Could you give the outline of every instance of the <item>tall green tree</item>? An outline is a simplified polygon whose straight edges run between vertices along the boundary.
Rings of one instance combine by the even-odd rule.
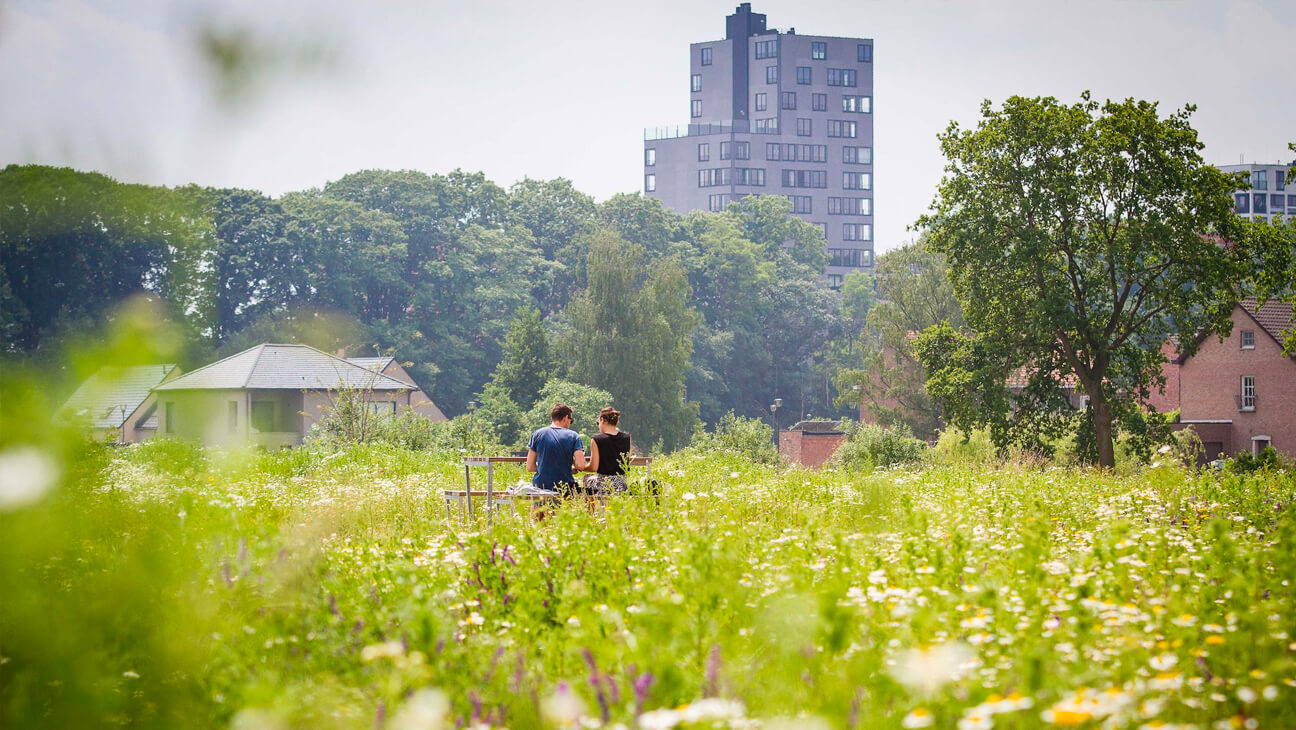
[[[905,424],[917,437],[932,437],[941,425],[940,410],[926,390],[926,374],[911,348],[912,335],[943,321],[958,329],[963,326],[962,310],[948,276],[948,266],[943,255],[930,250],[922,240],[888,252],[879,257],[873,275],[877,288],[877,299],[868,311],[864,331],[859,338],[859,360],[855,366],[838,372],[838,386],[842,402],[860,406],[882,425]]]
[[[1189,352],[1200,335],[1228,332],[1230,313],[1247,281],[1243,254],[1220,240],[1235,240],[1240,228],[1230,196],[1239,181],[1202,161],[1202,144],[1189,122],[1192,105],[1162,117],[1155,103],[1131,100],[1097,104],[1086,93],[1078,104],[1065,105],[1052,98],[1011,97],[999,109],[986,102],[975,130],[952,123],[939,139],[948,163],[932,210],[918,222],[930,230],[930,247],[948,258],[953,284],[981,350],[1003,376],[1020,367],[1032,382],[1017,399],[1018,411],[1029,408],[1032,394],[1058,394],[1064,378],[1072,376],[1090,400],[1098,464],[1114,465],[1113,424],[1118,412],[1133,413],[1133,403],[1162,377],[1161,344],[1172,337]],[[949,358],[938,348],[927,348],[924,362],[930,373],[948,375]]]
[[[697,421],[697,404],[684,402],[684,377],[689,368],[695,315],[688,305],[689,285],[682,268],[672,259],[660,259],[646,273],[643,247],[628,243],[609,230],[594,235],[587,263],[588,287],[569,305],[571,373],[574,380],[609,391],[625,411],[624,422],[643,448],[659,442],[669,451],[686,443]]]
[[[491,382],[502,389],[503,393],[515,403],[524,407],[534,403],[545,383],[559,374],[562,363],[555,358],[539,310],[533,307],[526,307],[519,311],[509,328],[504,340],[502,358],[492,374]]]

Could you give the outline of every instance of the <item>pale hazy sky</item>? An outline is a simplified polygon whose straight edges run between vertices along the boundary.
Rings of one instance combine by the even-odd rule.
[[[598,200],[641,188],[643,128],[688,122],[688,43],[721,38],[734,0],[574,1],[261,0],[257,2],[0,0],[0,163],[39,163],[102,171],[126,182],[249,187],[273,194],[316,187],[359,169],[478,170],[505,187],[522,178],[565,177]],[[875,239],[883,251],[913,236],[905,229],[929,204],[943,167],[935,136],[953,119],[974,123],[981,99],[1000,101],[1012,94],[1052,95],[1070,103],[1088,88],[1098,98],[1136,97],[1160,101],[1165,112],[1191,102],[1209,163],[1290,160],[1286,144],[1296,140],[1296,0],[1067,0],[869,1],[755,0],[752,7],[780,31],[875,38]],[[280,72],[242,105],[220,104],[197,53],[196,28],[249,28],[251,37],[275,50],[325,43],[334,62],[322,69]]]

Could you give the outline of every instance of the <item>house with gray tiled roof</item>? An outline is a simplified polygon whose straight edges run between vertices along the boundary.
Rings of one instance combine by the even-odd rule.
[[[199,440],[209,445],[250,445],[275,448],[300,444],[313,425],[329,413],[343,391],[355,391],[375,414],[391,417],[413,407],[418,386],[305,345],[295,344],[262,344],[198,369],[153,388],[158,400],[159,434]]]
[[[383,357],[347,357],[348,361],[370,370],[396,379],[418,387],[417,383],[403,366],[411,363],[402,363],[392,356]],[[448,420],[444,414],[421,388],[412,394],[411,398],[413,410],[418,414],[434,422],[438,422]]]
[[[123,367],[104,367],[80,384],[56,414],[60,420],[84,423],[104,439],[120,443],[136,443],[151,438],[157,430],[156,399],[151,390],[169,379],[179,376],[182,371],[174,364],[152,364]]]

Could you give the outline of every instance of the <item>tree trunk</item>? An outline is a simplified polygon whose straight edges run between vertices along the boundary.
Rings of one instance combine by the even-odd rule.
[[[1112,430],[1112,404],[1104,398],[1100,387],[1095,389],[1095,393],[1090,395],[1093,418],[1094,434],[1098,457],[1098,463],[1101,468],[1107,469],[1114,468],[1114,450]]]

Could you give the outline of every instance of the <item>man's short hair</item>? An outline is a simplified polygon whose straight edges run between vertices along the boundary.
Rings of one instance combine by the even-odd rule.
[[[558,401],[550,410],[551,421],[556,422],[564,419],[573,415],[573,411],[571,407],[564,403]]]

